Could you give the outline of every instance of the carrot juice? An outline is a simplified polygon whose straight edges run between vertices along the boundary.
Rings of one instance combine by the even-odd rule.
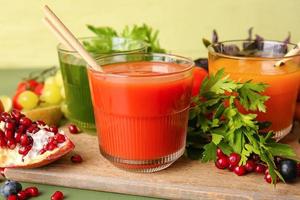
[[[163,169],[170,165],[184,153],[187,128],[189,106],[191,99],[192,78],[193,62],[187,59],[170,55],[140,54],[135,54],[131,55],[117,55],[103,58],[98,60],[106,73],[101,73],[97,69],[89,68],[89,78],[100,149],[102,155],[119,167],[131,170],[143,172],[151,172]]]
[[[281,60],[286,51],[281,53],[277,51],[282,43],[276,42],[273,47],[270,41],[267,46],[265,43],[265,49],[260,46],[255,55],[248,55],[248,57],[237,55],[228,55],[224,52],[221,53],[214,51],[218,48],[212,49],[211,47],[209,54],[209,73],[216,73],[219,69],[224,68],[226,74],[229,74],[231,78],[240,82],[251,80],[255,82],[262,82],[268,84],[268,86],[264,94],[270,97],[266,102],[266,112],[256,112],[257,116],[257,120],[262,122],[267,121],[273,123],[269,129],[275,131],[275,137],[280,139],[291,131],[296,102],[300,81],[300,61],[299,63],[300,54],[291,59],[281,66],[275,67],[275,63]],[[222,43],[224,48],[224,46],[226,42]],[[272,49],[276,47],[277,50]]]

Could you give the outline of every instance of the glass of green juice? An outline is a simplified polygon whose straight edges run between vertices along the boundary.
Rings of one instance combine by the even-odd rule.
[[[68,49],[62,44],[58,44],[57,48],[60,66],[64,84],[65,94],[65,107],[64,112],[68,120],[83,129],[95,129],[95,122],[93,108],[91,98],[89,85],[86,66],[87,64],[76,51]],[[90,37],[78,38],[93,57],[97,58],[108,55],[123,53],[132,53],[147,52],[147,45],[145,42],[119,37],[108,38]]]

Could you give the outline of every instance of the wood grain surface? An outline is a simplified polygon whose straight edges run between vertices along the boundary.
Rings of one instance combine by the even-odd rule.
[[[176,162],[170,167],[162,171],[149,174],[134,173],[121,170],[115,167],[102,157],[99,152],[97,140],[95,136],[82,133],[77,135],[69,135],[76,145],[75,151],[62,159],[46,167],[35,169],[26,170],[22,169],[8,169],[4,172],[7,178],[22,181],[48,184],[78,188],[112,192],[155,197],[174,199],[237,199],[241,200],[248,199],[282,199],[287,200],[300,199],[300,179],[295,183],[286,185],[280,182],[275,188],[271,185],[266,183],[262,175],[252,173],[242,177],[238,177],[233,173],[226,170],[220,170],[215,167],[213,163],[201,163],[198,161],[192,161],[183,157]],[[299,157],[300,154],[300,147],[298,141],[300,134],[299,124],[296,124],[293,133],[283,140],[294,147]],[[69,160],[73,153],[78,153],[83,156],[84,162],[80,164],[74,164]]]

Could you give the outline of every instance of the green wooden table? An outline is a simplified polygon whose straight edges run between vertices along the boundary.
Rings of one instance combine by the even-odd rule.
[[[99,199],[112,200],[119,199],[121,200],[154,199],[154,198],[145,197],[128,195],[113,193],[93,191],[83,190],[71,188],[59,187],[55,186],[38,184],[28,183],[22,183],[23,187],[32,186],[37,186],[42,194],[40,196],[33,199],[37,200],[44,200],[49,199],[54,192],[58,190],[62,191],[66,195],[66,199],[75,200],[94,200]],[[41,71],[41,69],[0,69],[0,95],[5,95],[12,96],[17,86],[17,83],[25,77],[32,71]],[[84,181],[89,181],[87,180],[81,180]],[[0,199],[3,197],[1,195]]]

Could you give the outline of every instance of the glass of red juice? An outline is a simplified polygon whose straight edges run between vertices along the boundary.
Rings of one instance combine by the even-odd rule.
[[[134,53],[136,54],[126,54],[112,55],[99,58],[97,62],[102,66],[104,73],[97,68],[88,67],[89,82],[94,110],[97,131],[100,151],[102,155],[116,166],[127,170],[139,172],[154,172],[166,168],[184,154],[189,110],[191,99],[191,94],[193,78],[192,74],[194,65],[192,60],[179,56],[163,54]]]

